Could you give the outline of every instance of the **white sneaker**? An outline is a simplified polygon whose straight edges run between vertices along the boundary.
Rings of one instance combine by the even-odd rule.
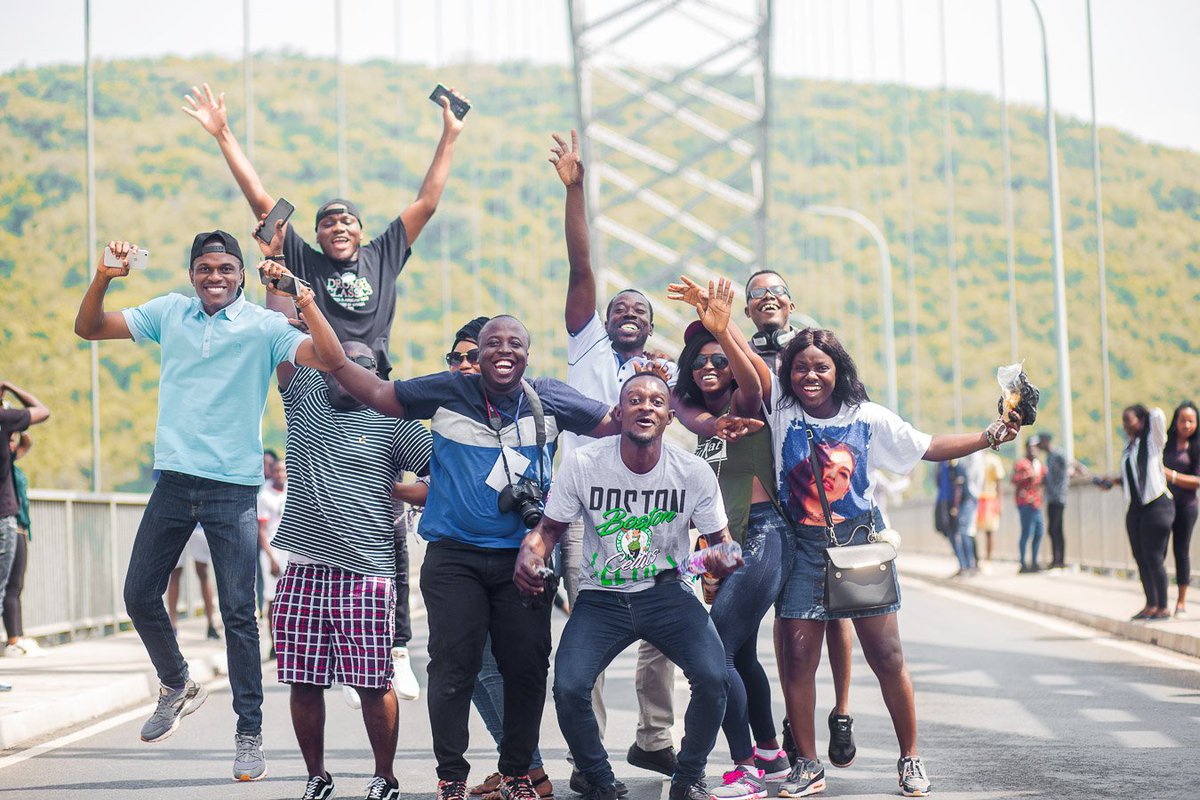
[[[412,669],[407,647],[393,647],[392,654],[394,668],[393,685],[396,694],[399,699],[412,701],[418,699],[420,695],[420,686]]]
[[[45,650],[40,646],[36,640],[31,638],[21,637],[18,643],[24,650],[27,657],[40,658],[47,656]]]
[[[350,686],[342,685],[342,691],[343,699],[350,708],[357,710],[361,709],[361,700],[356,689]]]

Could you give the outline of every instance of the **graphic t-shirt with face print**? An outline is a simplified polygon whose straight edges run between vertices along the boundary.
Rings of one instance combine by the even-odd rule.
[[[652,588],[656,574],[676,567],[691,552],[690,528],[694,526],[700,534],[718,534],[728,524],[715,474],[701,458],[665,442],[659,462],[649,473],[637,474],[627,468],[620,455],[621,436],[612,436],[576,448],[564,461],[547,501],[545,516],[566,524],[582,516],[585,525],[580,569],[581,589],[634,592]]]

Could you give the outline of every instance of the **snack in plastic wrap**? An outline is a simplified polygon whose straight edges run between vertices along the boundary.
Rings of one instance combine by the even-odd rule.
[[[1037,406],[1040,396],[1039,390],[1029,382],[1021,363],[1000,367],[997,371],[997,379],[1003,392],[998,403],[998,411],[1002,420],[1009,421],[1013,411],[1019,416],[1021,427],[1033,424],[1037,417]]]

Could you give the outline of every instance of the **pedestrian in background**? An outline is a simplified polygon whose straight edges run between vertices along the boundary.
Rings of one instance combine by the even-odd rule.
[[[28,548],[31,541],[31,520],[28,496],[28,479],[16,463],[32,448],[32,439],[28,433],[12,434],[10,445],[12,457],[13,488],[18,504],[16,549],[13,564],[5,590],[3,605],[3,619],[8,638],[4,653],[5,657],[41,657],[45,655],[36,640],[25,637],[24,632],[21,599],[28,559]]]
[[[1044,495],[1043,491],[1046,472],[1045,466],[1039,459],[1034,438],[1026,442],[1026,456],[1016,462],[1011,480],[1015,488],[1014,496],[1020,522],[1019,552],[1021,573],[1039,572],[1038,553],[1045,529],[1042,507]]]
[[[1197,490],[1200,486],[1200,441],[1197,406],[1187,399],[1176,408],[1168,430],[1163,460],[1167,480],[1174,498],[1175,516],[1172,528],[1172,543],[1175,561],[1178,595],[1174,613],[1177,618],[1187,617],[1186,598],[1190,580],[1190,543],[1198,512]]]
[[[1051,433],[1042,433],[1035,437],[1036,445],[1044,454],[1046,469],[1044,488],[1047,516],[1047,526],[1051,542],[1052,558],[1049,568],[1060,569],[1065,567],[1065,543],[1063,531],[1063,519],[1070,480],[1074,476],[1089,476],[1089,472],[1082,464],[1074,460],[1069,462],[1064,451],[1060,448],[1053,447]]]
[[[993,556],[994,536],[999,530],[1001,518],[1001,483],[1007,475],[1002,459],[996,453],[989,451],[982,455],[983,463],[983,483],[980,491],[977,518],[977,533],[983,533],[985,538],[984,559],[990,563]],[[978,552],[975,553],[978,561]]]

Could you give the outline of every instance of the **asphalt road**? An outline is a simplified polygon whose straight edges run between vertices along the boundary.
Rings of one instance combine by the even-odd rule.
[[[938,798],[956,798],[1198,798],[1200,790],[1200,661],[1121,641],[1059,621],[911,581],[906,584],[901,622],[907,656],[917,689],[922,749]],[[138,742],[141,715],[101,730],[83,729],[70,741],[0,760],[0,798],[98,798],[186,798],[299,798],[305,779],[288,718],[286,688],[278,685],[268,664],[265,712],[269,778],[250,785],[229,781],[234,720],[227,689],[221,689],[166,742],[151,746]],[[827,797],[860,798],[896,797],[896,744],[873,677],[859,656],[856,661],[852,704],[859,747],[858,761],[846,771],[829,768]],[[333,691],[328,696],[327,761],[337,780],[339,797],[360,797],[372,770],[361,720]],[[401,738],[396,767],[405,797],[431,797],[436,784],[424,700],[401,704]],[[615,662],[608,677],[609,739],[613,752],[621,757],[632,740],[636,714],[632,650]],[[543,726],[542,752],[561,799],[568,800],[566,750],[548,705]],[[630,800],[657,800],[665,795],[663,781],[618,759],[614,768],[631,789]],[[472,717],[472,778],[481,778],[494,769],[495,750],[479,719]],[[722,737],[709,765],[710,783],[727,767],[727,751]],[[820,718],[832,702],[827,667],[819,672]],[[770,623],[763,625],[759,652],[770,658]],[[688,687],[682,679],[677,686],[677,709],[681,717]],[[412,651],[423,654],[424,640],[417,640]]]

